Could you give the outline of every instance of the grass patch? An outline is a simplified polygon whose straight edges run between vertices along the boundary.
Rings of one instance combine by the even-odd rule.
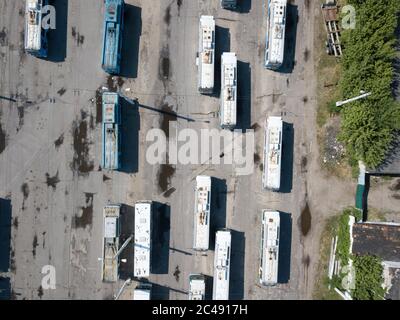
[[[319,263],[317,267],[317,276],[313,293],[313,299],[320,300],[341,300],[341,298],[333,289],[328,287],[330,282],[328,275],[329,259],[332,239],[336,234],[336,232],[340,215],[335,216],[330,218],[326,221],[325,227],[322,233],[321,237],[320,246]]]
[[[368,211],[368,221],[379,222],[386,222],[387,220],[385,216],[385,213],[382,212],[377,209],[373,208],[369,208]]]

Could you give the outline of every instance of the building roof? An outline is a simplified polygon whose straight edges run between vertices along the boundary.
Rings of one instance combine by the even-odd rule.
[[[375,169],[370,169],[372,168],[367,169],[367,173],[371,174],[388,175],[400,175],[400,135],[396,136],[390,147],[386,157],[384,161],[379,167]]]
[[[353,245],[352,250],[353,254],[358,254],[363,255],[367,254],[374,255],[380,258],[384,261],[400,262],[400,224],[382,223],[356,223],[353,227]]]

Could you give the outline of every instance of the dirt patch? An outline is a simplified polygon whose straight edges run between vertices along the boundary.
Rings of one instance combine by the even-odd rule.
[[[340,128],[339,122],[335,121],[330,125],[326,126],[325,135],[323,149],[323,160],[324,164],[331,166],[335,166],[340,165],[345,156],[345,149],[343,144],[337,138],[339,134]]]
[[[304,237],[307,236],[311,228],[312,222],[312,217],[310,209],[308,202],[306,202],[306,204],[301,213],[300,220],[300,227],[302,234]]]
[[[160,126],[162,130],[163,130],[165,134],[167,139],[168,139],[170,135],[169,128],[169,122],[172,121],[177,121],[177,115],[175,111],[173,111],[173,108],[167,104],[163,104],[161,108],[163,115],[161,119],[161,123]]]
[[[52,177],[50,177],[49,173],[46,173],[46,183],[48,187],[52,187],[54,191],[55,190],[57,185],[60,181],[59,177],[59,173],[57,170],[57,173]]]
[[[119,88],[122,88],[125,82],[125,80],[121,77],[117,77],[116,81]]]
[[[397,200],[400,200],[400,194],[396,193],[397,194],[393,194],[392,197]]]
[[[392,191],[399,191],[400,189],[400,179],[397,179],[390,185],[389,189]]]
[[[64,140],[64,134],[61,134],[59,138],[58,139],[54,141],[55,148],[57,149],[63,144]]]
[[[0,155],[3,152],[6,147],[6,133],[3,131],[1,123],[0,124]]]
[[[85,199],[86,197],[85,203],[85,207],[81,207],[82,212],[80,216],[75,216],[74,219],[74,224],[75,228],[86,228],[86,226],[90,226],[92,225],[93,215],[93,200],[94,194],[92,193],[85,193]]]
[[[89,161],[89,145],[90,143],[87,137],[88,129],[88,125],[86,121],[81,120],[80,122],[75,121],[73,125],[73,142],[74,152],[75,152],[72,164],[72,169],[77,172],[81,175],[86,175],[93,170],[94,166],[92,161]]]
[[[159,189],[163,192],[167,191],[169,188],[170,183],[171,185],[171,180],[174,175],[176,170],[173,166],[166,164],[162,164],[160,167],[158,174],[158,183]]]

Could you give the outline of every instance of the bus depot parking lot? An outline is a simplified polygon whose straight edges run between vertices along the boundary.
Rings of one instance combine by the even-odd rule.
[[[320,7],[310,1],[288,1],[285,53],[285,61],[281,73],[264,69],[265,36],[266,32],[265,0],[242,0],[238,10],[223,10],[218,0],[174,1],[158,1],[125,0],[124,26],[120,76],[110,76],[101,69],[104,7],[103,1],[58,0],[54,2],[56,13],[56,28],[48,32],[48,58],[39,59],[24,52],[24,20],[25,0],[0,1],[0,143],[0,197],[12,200],[11,274],[12,296],[17,299],[113,299],[128,278],[133,278],[133,241],[122,252],[118,283],[102,282],[103,228],[103,206],[121,203],[121,245],[134,231],[134,203],[145,200],[153,201],[151,271],[148,282],[152,284],[152,299],[187,299],[190,274],[204,274],[206,281],[206,296],[210,299],[214,266],[215,231],[225,228],[232,230],[229,299],[311,299],[320,231],[317,225],[326,208],[334,207],[335,203],[323,202],[318,207],[313,201],[324,196],[324,177],[307,169],[318,166],[315,126],[314,71],[313,60],[314,18]],[[149,164],[145,156],[149,145],[145,138],[149,130],[159,128],[171,139],[174,133],[169,126],[172,122],[177,130],[192,129],[200,135],[201,129],[219,129],[219,98],[221,54],[235,51],[237,59],[237,128],[255,132],[254,169],[250,174],[237,175],[234,165],[213,164]],[[260,285],[258,276],[262,212],[265,208],[281,212],[281,230],[278,285],[270,288]],[[121,96],[121,169],[116,171],[102,169],[102,95],[104,91],[120,92]],[[284,122],[283,134],[282,183],[280,193],[262,190],[262,173],[265,119],[270,116],[281,116]],[[196,58],[198,47],[200,15],[213,15],[216,23],[215,74],[215,90],[213,95],[201,95],[198,90]],[[193,251],[193,223],[196,179],[198,175],[212,176],[210,250],[203,252]],[[47,289],[42,287],[42,268],[54,265],[57,288]]]

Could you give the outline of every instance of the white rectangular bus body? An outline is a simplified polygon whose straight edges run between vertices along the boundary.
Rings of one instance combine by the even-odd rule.
[[[199,45],[198,68],[198,88],[200,93],[209,94],[213,93],[214,85],[214,74],[215,52],[215,21],[213,16],[200,16],[199,35]]]
[[[43,20],[42,8],[47,5],[48,0],[26,0],[25,13],[25,30],[24,45],[25,51],[35,56],[43,58],[47,58],[47,30],[44,28],[42,28],[42,18]]]
[[[152,285],[150,284],[140,284],[139,286],[135,288],[134,292],[134,296],[133,299],[136,300],[151,300],[151,291]]]
[[[150,201],[144,201],[142,202],[137,202],[135,205],[135,223],[134,246],[134,276],[140,278],[148,278],[150,274],[151,256],[151,226],[152,204]]]
[[[260,284],[268,286],[272,286],[278,284],[278,271],[279,249],[280,220],[280,214],[276,211],[272,211],[264,210],[262,214],[262,222],[261,243],[260,266],[259,272]]]
[[[267,31],[266,40],[265,63],[265,68],[273,70],[277,70],[282,66],[284,59],[285,35],[286,20],[286,16],[287,0],[268,0],[267,17]]]
[[[191,274],[189,277],[189,300],[204,300],[205,298],[205,279],[203,275],[199,274]]]
[[[103,217],[104,221],[103,228],[103,256],[102,279],[105,282],[116,282],[119,278],[118,274],[119,260],[116,255],[119,249],[120,223],[120,205],[108,205],[103,208]]]
[[[196,179],[195,200],[194,227],[194,237],[193,250],[208,250],[209,246],[210,215],[211,199],[211,177],[207,176],[197,176]]]
[[[229,230],[224,230],[222,231],[217,231],[216,235],[214,263],[213,293],[213,300],[229,300],[229,288],[230,266],[231,242],[231,234]]]
[[[223,128],[233,129],[237,123],[237,58],[235,53],[230,52],[226,52],[222,54],[221,63],[221,95],[220,118],[220,126]]]
[[[281,173],[282,143],[282,136],[283,122],[281,117],[268,117],[266,124],[265,130],[264,151],[264,155],[263,172],[262,179],[263,189],[269,189],[275,191],[280,191]]]

